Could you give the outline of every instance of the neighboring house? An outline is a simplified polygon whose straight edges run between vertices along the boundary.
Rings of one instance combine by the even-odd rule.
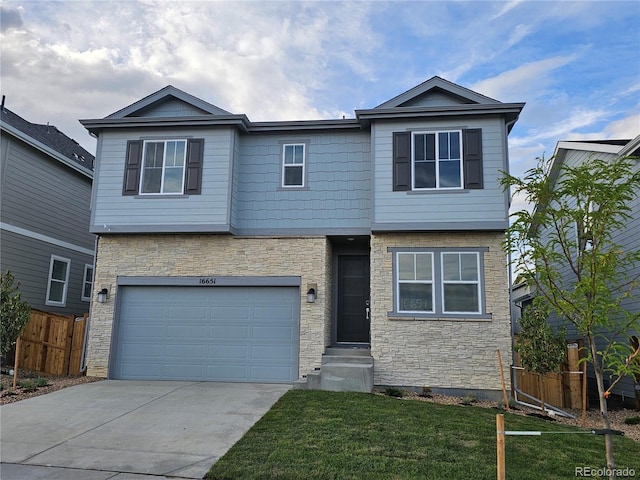
[[[243,114],[232,114],[170,86],[102,119],[80,121],[98,140],[91,232],[99,235],[95,287],[110,294],[106,302],[93,304],[88,353],[88,374],[113,378],[211,380],[261,382],[297,382],[321,368],[326,348],[340,346],[372,354],[375,384],[496,393],[501,388],[495,350],[511,357],[508,272],[501,245],[508,222],[508,197],[499,184],[500,171],[508,169],[507,137],[525,104],[496,101],[435,76],[375,108],[356,111],[355,119],[252,122]]]
[[[562,166],[575,167],[594,158],[605,160],[612,160],[618,157],[631,156],[639,157],[640,151],[640,134],[632,140],[570,141],[561,141],[557,144],[551,169],[554,184],[558,182]],[[615,234],[612,240],[629,251],[640,249],[640,195],[637,195],[630,206],[630,212],[631,218],[626,222],[626,227]],[[620,396],[624,399],[633,399],[635,395],[634,388],[634,379],[630,376],[625,378],[613,388],[612,393]],[[516,285],[514,289],[514,301],[516,305],[528,302],[535,294],[535,290],[529,291],[527,287],[518,289]],[[622,304],[625,309],[634,312],[640,312],[640,295],[636,294],[624,300]],[[555,326],[564,325],[567,329],[567,338],[574,340],[581,338],[573,325],[552,318],[551,323]],[[595,379],[590,365],[587,375],[595,385]],[[640,265],[631,275],[640,277]],[[635,161],[634,171],[640,170],[640,161]],[[578,228],[574,228],[576,245],[578,241]],[[565,280],[568,285],[572,277],[567,276]],[[599,348],[604,348],[604,344],[598,344]],[[639,335],[640,332],[631,332],[632,334]],[[623,338],[623,342],[631,339]]]
[[[1,271],[10,270],[21,284],[20,291],[32,308],[60,314],[81,314],[89,311],[94,267],[95,236],[89,232],[90,207],[94,157],[77,143],[53,126],[30,123],[5,107],[3,99],[0,115],[1,143],[0,157],[1,203]]]

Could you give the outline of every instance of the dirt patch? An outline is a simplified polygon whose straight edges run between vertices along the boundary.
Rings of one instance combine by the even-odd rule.
[[[20,369],[18,375],[18,384],[15,390],[13,388],[13,374],[9,375],[9,371],[3,368],[1,372],[0,381],[0,405],[7,404],[53,392],[71,386],[103,380],[99,377],[77,376],[54,376]]]
[[[627,418],[640,417],[640,411],[630,409],[615,407],[609,407],[609,416],[611,424],[611,429],[624,432],[624,436],[640,443],[640,425],[630,425],[623,423]],[[428,397],[421,396],[415,392],[403,391],[403,399],[429,402],[454,405],[462,405],[464,399],[460,397],[432,394]],[[582,427],[582,410],[564,410],[577,418],[573,419],[556,415],[547,418],[554,421],[555,424],[563,424]],[[592,429],[600,429],[604,428],[600,413],[598,409],[589,409],[586,413],[585,428]],[[471,404],[472,407],[491,408],[498,410],[502,410],[502,403],[495,402],[484,400],[474,400]],[[511,413],[522,415],[527,415],[545,418],[538,410],[523,406],[518,405],[517,410],[511,409]],[[384,396],[384,390],[375,392]]]

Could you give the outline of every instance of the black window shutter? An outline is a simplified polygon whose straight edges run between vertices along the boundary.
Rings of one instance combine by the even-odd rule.
[[[464,188],[469,189],[483,189],[483,167],[482,144],[482,129],[467,129],[463,131],[464,178],[465,182]]]
[[[201,186],[203,157],[204,139],[189,139],[187,143],[186,166],[185,194],[201,194]]]
[[[139,187],[141,171],[142,155],[142,146],[143,142],[141,140],[127,141],[124,179],[123,180],[123,195],[137,195],[139,191]]]
[[[393,191],[404,191],[411,190],[411,132],[393,132]]]

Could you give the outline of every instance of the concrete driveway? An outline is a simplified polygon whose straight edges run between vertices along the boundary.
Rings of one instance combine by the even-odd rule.
[[[225,453],[289,389],[289,385],[167,381],[106,381],[84,384],[0,407],[0,478],[10,480],[62,479],[67,480],[151,480],[161,478],[202,478],[213,463]]]

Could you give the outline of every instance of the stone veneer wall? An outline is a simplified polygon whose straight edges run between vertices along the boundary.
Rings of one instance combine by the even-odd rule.
[[[510,378],[508,367],[511,357],[510,314],[508,273],[506,256],[500,247],[504,234],[500,232],[478,233],[453,233],[377,234],[371,236],[371,294],[372,304],[371,349],[375,360],[374,381],[375,385],[385,385],[455,389],[500,390],[501,386],[496,350],[500,349],[506,381]],[[392,253],[387,251],[387,247],[488,247],[489,251],[484,253],[486,312],[492,314],[492,319],[480,321],[471,319],[394,319],[387,316],[393,309]]]
[[[324,347],[329,343],[331,300],[330,289],[331,263],[331,243],[324,237],[256,238],[221,235],[116,235],[99,237],[95,277],[96,293],[105,285],[110,285],[110,298],[104,305],[93,301],[87,357],[87,375],[107,377],[114,313],[118,293],[116,286],[118,276],[301,276],[300,347],[299,376],[319,367]],[[314,304],[306,303],[307,283],[316,283],[318,287],[318,298]]]

